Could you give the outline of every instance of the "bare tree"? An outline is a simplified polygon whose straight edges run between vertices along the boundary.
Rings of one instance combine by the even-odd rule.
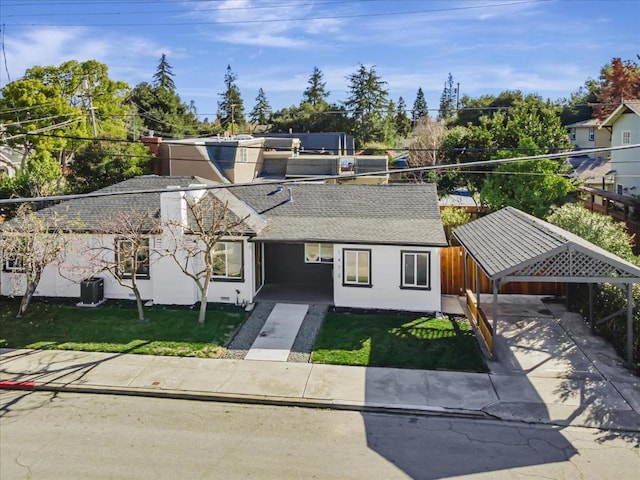
[[[72,238],[72,232],[68,220],[56,214],[45,216],[30,212],[28,208],[23,206],[18,211],[17,215],[10,221],[2,224],[1,231],[2,239],[0,257],[4,271],[12,273],[11,277],[15,292],[24,288],[21,304],[15,318],[20,318],[25,315],[33,295],[37,288],[46,267],[52,264],[61,262],[67,246]]]
[[[199,324],[204,324],[206,315],[208,290],[215,273],[225,268],[227,255],[230,253],[225,251],[227,244],[221,241],[226,237],[238,236],[246,232],[244,225],[248,215],[239,214],[239,209],[234,207],[239,203],[236,197],[225,190],[217,190],[215,194],[211,192],[185,196],[187,222],[176,220],[164,220],[163,229],[170,239],[159,254],[173,259],[181,271],[196,283],[200,296]],[[231,272],[230,277],[237,274],[240,279],[242,272]]]
[[[417,123],[412,133],[409,148],[410,150],[408,160],[409,167],[413,167],[434,166],[440,164],[440,148],[447,135],[447,129],[443,122],[426,116],[418,119]],[[422,182],[427,177],[426,172],[416,172],[408,175],[416,182]]]
[[[107,271],[122,287],[130,289],[135,294],[139,321],[144,321],[145,317],[142,299],[137,280],[148,278],[150,273],[151,253],[149,241],[149,234],[158,233],[160,228],[160,222],[152,212],[146,211],[124,210],[119,211],[100,223],[99,228],[100,235],[91,239],[82,262],[90,277]]]

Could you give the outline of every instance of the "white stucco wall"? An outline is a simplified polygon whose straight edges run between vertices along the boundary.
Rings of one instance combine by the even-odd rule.
[[[637,149],[626,149],[611,152],[611,168],[616,170],[614,192],[617,192],[617,186],[620,185],[628,189],[622,194],[636,196],[640,195],[640,154]],[[620,116],[613,125],[611,139],[612,147],[622,146],[622,131],[630,131],[630,144],[636,144],[640,143],[640,116],[633,113],[627,113]]]
[[[440,264],[440,249],[408,246],[352,245],[334,244],[334,302],[336,307],[368,308],[396,310],[419,311],[441,311]],[[400,289],[402,265],[401,252],[403,251],[430,252],[430,280],[431,286],[430,290]],[[344,249],[364,249],[371,250],[371,287],[351,286],[343,286],[343,253]]]

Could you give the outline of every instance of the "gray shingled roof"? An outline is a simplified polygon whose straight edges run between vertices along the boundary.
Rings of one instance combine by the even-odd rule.
[[[160,206],[160,193],[142,193],[140,194],[128,194],[102,197],[75,199],[66,201],[54,206],[37,211],[35,215],[46,217],[56,214],[63,218],[68,219],[70,228],[83,230],[91,232],[100,230],[100,225],[107,221],[115,212],[123,210],[130,210],[142,213],[149,212],[154,215],[159,214]],[[193,184],[212,183],[197,176],[164,177],[148,175],[136,177],[99,190],[96,192],[111,192],[137,190],[163,189],[169,186],[181,186],[185,187]]]
[[[474,259],[491,280],[502,279],[509,275],[521,275],[528,270],[530,275],[551,276],[556,272],[558,278],[570,276],[574,278],[583,277],[586,282],[589,277],[602,279],[607,272],[615,272],[615,276],[632,282],[640,280],[640,268],[565,230],[527,214],[510,206],[462,226],[454,230],[454,235]],[[559,275],[564,271],[570,271],[571,275]]]
[[[232,200],[230,193],[236,198],[229,203],[232,211],[239,218],[246,218],[247,231],[256,234],[256,240],[297,242],[308,241],[443,246],[447,244],[440,216],[435,186],[431,184],[413,185],[342,185],[301,183],[283,187],[280,193],[268,195],[277,188],[273,185],[258,184],[221,190],[217,196],[224,201]],[[47,216],[57,213],[71,219],[73,226],[81,225],[85,231],[99,231],[100,226],[114,211],[130,209],[159,215],[160,193],[142,193],[71,200],[39,211],[36,215]],[[198,177],[170,177],[145,176],[133,178],[99,191],[104,192],[161,189],[171,186],[187,186],[194,184],[211,183]],[[287,201],[289,187],[292,192],[293,201]]]
[[[281,192],[269,196],[276,188],[272,185],[255,185],[235,188],[231,190],[268,221],[268,225],[256,236],[259,241],[319,241],[353,243],[398,244],[446,246],[447,242],[441,222],[435,185],[430,184],[414,185],[365,185],[309,184],[302,183],[283,187]],[[289,187],[292,192],[292,201],[287,201]]]

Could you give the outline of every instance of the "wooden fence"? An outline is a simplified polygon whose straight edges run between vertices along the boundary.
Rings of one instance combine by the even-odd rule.
[[[441,249],[441,291],[443,294],[458,295],[465,295],[464,274],[464,247],[447,247]],[[509,294],[542,295],[563,295],[565,290],[565,283],[555,282],[512,282],[506,284],[500,288],[500,293]],[[469,288],[476,292],[475,277],[476,265],[472,258],[468,256],[469,268],[468,266],[470,283]],[[492,293],[492,288],[490,280],[480,270],[480,293]]]

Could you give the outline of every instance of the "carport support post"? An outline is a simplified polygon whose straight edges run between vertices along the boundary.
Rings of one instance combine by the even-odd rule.
[[[627,302],[628,300],[627,309],[627,361],[629,367],[633,367],[633,294],[632,283],[628,283],[627,288]]]
[[[594,332],[595,330],[594,312],[593,309],[593,284],[589,282],[588,286],[589,296],[589,306],[588,304],[589,311],[589,320],[591,331]]]
[[[498,309],[498,292],[499,288],[497,283],[494,279],[492,282],[493,298],[493,302],[492,306],[493,310],[493,334],[494,340],[497,336],[497,331]]]

